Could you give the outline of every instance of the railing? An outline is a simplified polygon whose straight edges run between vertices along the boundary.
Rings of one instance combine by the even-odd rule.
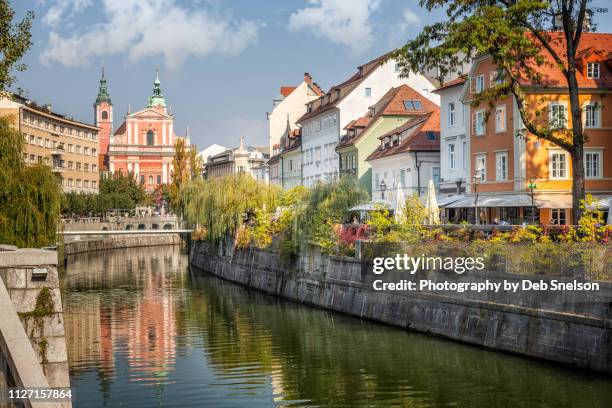
[[[58,231],[56,234],[66,236],[93,235],[148,235],[171,234],[175,234],[190,233],[194,230],[186,229],[166,230],[162,229],[152,230],[135,230],[121,230],[89,231]]]

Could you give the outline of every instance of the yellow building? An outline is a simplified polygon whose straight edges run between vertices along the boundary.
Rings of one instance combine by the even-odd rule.
[[[69,191],[97,193],[99,186],[99,165],[98,161],[100,128],[73,120],[71,117],[55,113],[51,110],[51,106],[40,106],[17,95],[10,98],[5,97],[0,100],[0,116],[12,116],[19,131],[24,139],[24,149],[23,158],[26,165],[42,162],[50,166],[59,179],[64,191]]]

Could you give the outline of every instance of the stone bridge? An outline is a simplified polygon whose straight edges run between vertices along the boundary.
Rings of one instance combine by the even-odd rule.
[[[181,229],[182,223],[177,216],[145,216],[143,217],[115,217],[109,220],[101,220],[98,218],[87,218],[76,220],[67,220],[62,223],[62,231],[72,233],[72,232],[95,231],[138,231],[161,230],[177,230]]]

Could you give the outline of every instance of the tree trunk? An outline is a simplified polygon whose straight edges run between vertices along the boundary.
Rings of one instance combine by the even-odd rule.
[[[574,144],[571,154],[572,158],[572,197],[573,201],[572,206],[572,224],[576,226],[582,215],[582,211],[580,207],[581,201],[585,196],[585,176],[583,148],[583,143]]]

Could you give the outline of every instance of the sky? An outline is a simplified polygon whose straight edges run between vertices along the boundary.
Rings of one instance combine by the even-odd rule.
[[[132,112],[145,107],[158,67],[163,91],[175,117],[175,133],[184,135],[188,127],[192,141],[201,149],[214,142],[228,147],[237,146],[242,135],[248,144],[267,145],[268,124],[266,117],[281,86],[296,86],[302,81],[304,72],[309,72],[315,81],[326,90],[350,77],[358,66],[403,44],[417,34],[424,26],[445,18],[442,12],[430,13],[418,7],[419,0],[11,0],[17,18],[23,17],[28,9],[36,15],[32,31],[33,45],[24,60],[29,69],[17,75],[17,86],[25,90],[27,97],[41,104],[51,103],[54,111],[72,116],[77,120],[93,124],[93,103],[97,94],[101,69],[104,65],[114,109],[115,129],[121,124],[129,107]],[[610,14],[598,17],[598,32],[612,32]],[[593,6],[609,7],[612,0],[593,0]]]

